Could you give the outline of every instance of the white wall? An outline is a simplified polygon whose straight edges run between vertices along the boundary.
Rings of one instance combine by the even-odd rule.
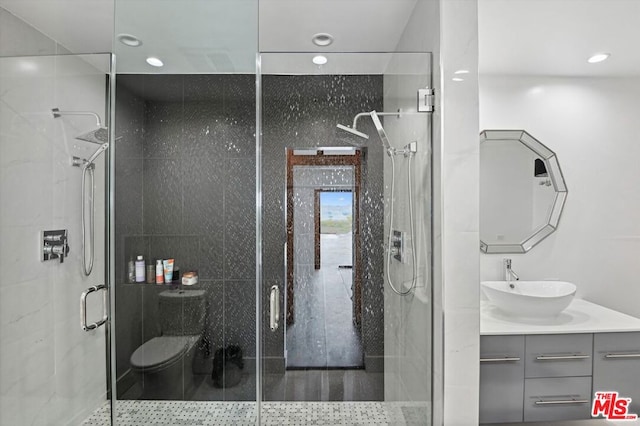
[[[0,58],[0,236],[0,336],[0,425],[44,425],[79,424],[87,415],[106,400],[106,354],[104,328],[88,333],[80,329],[79,306],[80,293],[90,286],[104,282],[104,172],[104,164],[100,161],[97,168],[95,266],[91,278],[85,278],[81,271],[80,185],[82,171],[69,165],[70,156],[87,157],[97,146],[74,140],[73,136],[89,130],[96,124],[89,118],[53,118],[50,109],[93,110],[105,117],[105,75],[76,57],[62,56]],[[39,239],[41,230],[69,229],[70,255],[64,262],[40,262]],[[100,297],[95,297],[89,307],[91,321],[101,316]],[[37,35],[23,40],[27,44],[36,38],[40,44],[43,38]],[[61,50],[54,41],[48,40],[53,50]],[[32,46],[25,46],[25,51],[31,51]]]
[[[568,188],[568,196],[558,230],[528,253],[519,255],[481,255],[481,279],[498,279],[501,275],[501,261],[503,257],[512,257],[514,269],[522,279],[559,279],[574,282],[578,287],[577,296],[640,318],[640,287],[638,283],[640,274],[640,169],[637,162],[640,157],[640,78],[574,78],[482,76],[480,88],[480,129],[525,129],[557,154]]]

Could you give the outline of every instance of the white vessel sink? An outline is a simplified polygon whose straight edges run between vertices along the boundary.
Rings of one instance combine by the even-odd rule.
[[[506,281],[482,281],[481,287],[490,302],[496,306],[502,311],[512,316],[542,318],[557,316],[571,303],[576,292],[576,286],[572,283],[561,281],[511,281],[515,288],[510,288]]]

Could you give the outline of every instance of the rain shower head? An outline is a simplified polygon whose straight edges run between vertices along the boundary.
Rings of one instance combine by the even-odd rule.
[[[52,108],[53,118],[58,118],[67,115],[86,115],[94,117],[96,121],[96,129],[76,137],[76,139],[98,144],[103,144],[108,142],[108,129],[102,125],[100,117],[97,113],[90,111],[61,111],[57,108]]]
[[[102,144],[107,143],[109,138],[108,129],[105,127],[101,127],[99,128],[83,134],[76,137],[76,139],[85,141],[97,144]]]
[[[354,128],[349,127],[341,124],[337,124],[337,128],[342,130],[346,132],[339,132],[338,139],[350,145],[358,147],[364,147],[369,137],[367,134],[360,132]]]

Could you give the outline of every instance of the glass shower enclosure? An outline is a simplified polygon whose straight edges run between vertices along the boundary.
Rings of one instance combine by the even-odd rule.
[[[151,74],[118,72],[115,95],[114,194],[113,276],[115,327],[114,344],[114,424],[138,421],[165,424],[201,418],[245,424],[270,424],[286,418],[304,422],[322,418],[334,424],[349,424],[355,421],[394,424],[410,421],[429,425],[431,393],[431,166],[430,113],[418,111],[419,91],[431,85],[429,53],[330,54],[328,67],[313,66],[310,53],[263,53],[258,56],[258,74],[175,73]],[[140,255],[150,267],[172,258],[177,274],[131,283],[128,266]],[[197,284],[183,280],[192,273],[198,277]],[[345,126],[365,135],[355,137]],[[400,233],[400,247],[396,247],[395,233]],[[389,288],[389,279],[399,294]]]

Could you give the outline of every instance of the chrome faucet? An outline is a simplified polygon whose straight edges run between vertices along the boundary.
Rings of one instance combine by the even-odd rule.
[[[511,266],[512,264],[512,260],[508,258],[504,258],[503,261],[504,268],[505,280],[510,288],[515,288],[515,286],[512,282],[512,278],[516,280],[516,281],[519,280],[519,276],[513,270]]]

